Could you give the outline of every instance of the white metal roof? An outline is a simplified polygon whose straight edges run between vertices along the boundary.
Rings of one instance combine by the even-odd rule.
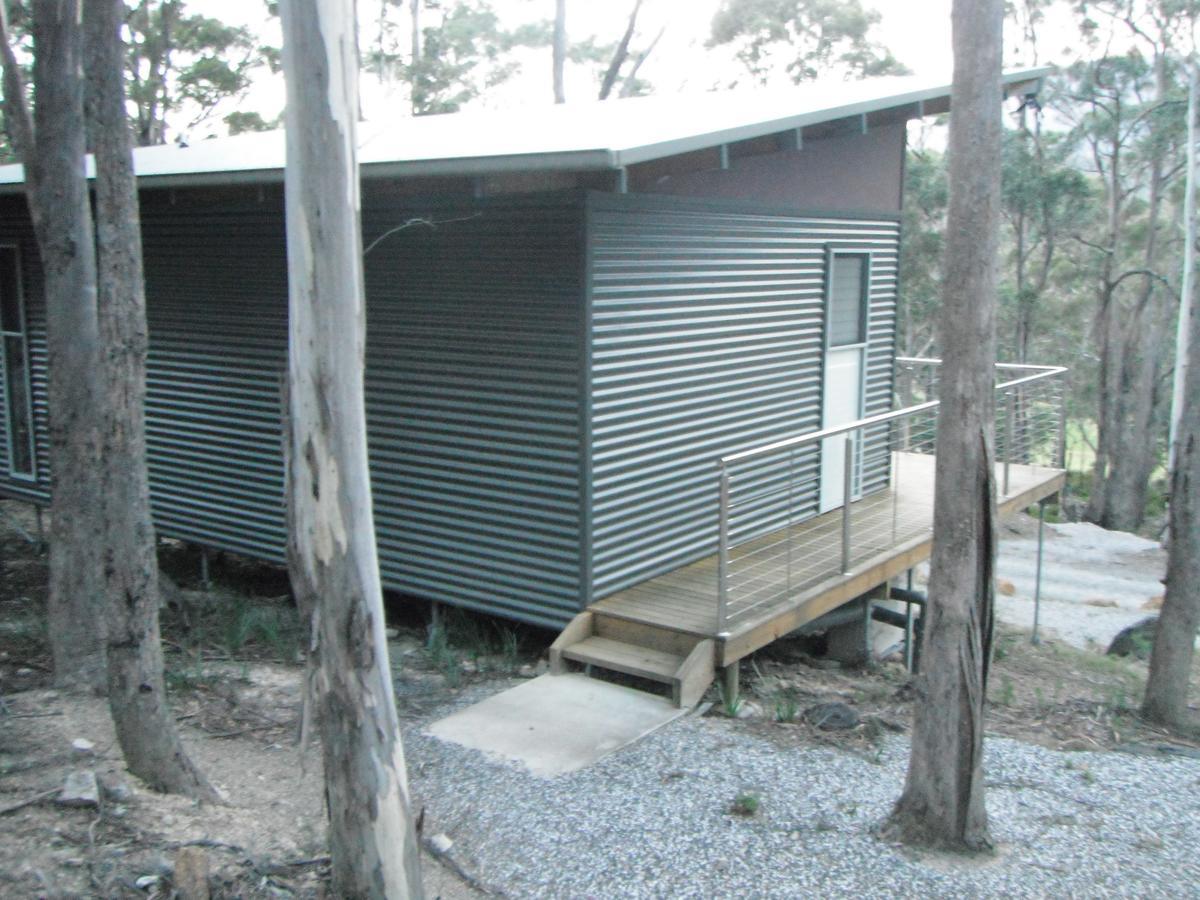
[[[815,82],[786,89],[662,96],[485,112],[473,112],[366,122],[359,124],[360,163],[364,175],[469,175],[504,171],[613,169],[666,156],[947,97],[951,86],[945,79],[892,77],[860,81]],[[185,147],[170,145],[139,148],[134,152],[135,172],[148,185],[280,181],[286,156],[283,130],[204,140]],[[1009,87],[1037,81],[1050,70],[1040,67],[1005,73],[1004,80]],[[22,165],[0,166],[0,185],[19,185],[23,180]]]

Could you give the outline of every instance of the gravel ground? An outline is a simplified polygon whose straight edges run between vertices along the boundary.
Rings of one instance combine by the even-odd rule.
[[[824,895],[957,897],[1194,897],[1200,894],[1200,760],[1150,758],[1117,753],[1060,753],[1002,738],[988,738],[986,763],[989,814],[998,853],[981,861],[942,854],[917,854],[878,841],[870,833],[890,809],[903,783],[909,748],[905,737],[887,737],[875,761],[829,747],[788,748],[757,733],[745,722],[691,715],[580,772],[547,780],[421,733],[429,718],[409,724],[405,737],[416,804],[427,806],[426,833],[445,832],[454,842],[452,855],[491,889],[510,897],[798,897]],[[733,799],[747,791],[761,798],[759,814],[746,819],[728,812]],[[468,690],[440,715],[498,689],[494,684]]]

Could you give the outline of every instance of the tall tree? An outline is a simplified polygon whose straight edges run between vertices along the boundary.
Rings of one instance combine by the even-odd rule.
[[[369,480],[363,386],[365,319],[357,148],[358,68],[353,0],[287,0],[282,4],[287,105],[286,209],[289,267],[289,413],[288,493],[291,575],[294,592],[310,619],[313,634],[309,662],[322,738],[334,895],[342,897],[419,897],[422,893],[417,839],[410,810],[404,758],[389,668]]]
[[[1083,227],[1091,213],[1091,189],[1082,173],[1070,163],[1075,144],[1060,134],[1043,132],[1041,110],[1027,101],[1022,103],[1017,129],[1004,132],[1002,180],[1002,210],[1006,231],[1007,293],[1012,302],[1010,339],[1005,342],[1018,363],[1030,362],[1038,312],[1044,300],[1064,244]]]
[[[1200,402],[1195,402],[1200,396],[1200,307],[1193,303],[1187,325],[1190,334],[1185,389],[1192,402],[1183,405],[1177,430],[1171,482],[1169,516],[1171,541],[1169,546],[1165,596],[1156,631],[1142,711],[1147,718],[1178,728],[1196,728],[1198,723],[1189,717],[1187,697],[1197,632],[1200,627]]]
[[[552,74],[554,102],[559,105],[565,102],[564,72],[568,45],[566,17],[566,0],[556,0],[554,26],[552,45]]]
[[[904,790],[885,829],[905,842],[972,850],[991,846],[984,800],[982,766],[984,704],[992,650],[995,546],[994,421],[995,310],[1000,206],[1002,0],[955,0],[952,12],[954,67],[949,142],[950,176],[941,339],[943,357],[934,504],[934,535],[929,591],[910,762]]]
[[[521,67],[511,51],[520,47],[544,47],[552,43],[552,23],[548,20],[512,29],[505,28],[490,0],[446,0],[434,4],[423,0],[409,0],[403,27],[393,15],[406,0],[380,0],[372,51],[366,57],[367,69],[385,79],[397,77],[409,84],[411,111],[415,115],[455,112],[485,91],[510,79]],[[406,34],[409,42],[401,44]]]
[[[94,538],[102,530],[102,510],[94,501],[99,492],[98,465],[102,398],[96,376],[100,362],[93,235],[84,164],[85,148],[81,44],[76,0],[35,0],[32,7],[34,112],[31,119],[25,100],[25,91],[6,14],[0,20],[3,32],[5,121],[10,137],[25,166],[26,192],[44,272],[49,366],[50,454],[52,485],[49,567],[48,629],[57,685],[105,689],[103,586]]]
[[[1177,143],[1171,139],[1170,58],[1163,52],[1148,60],[1135,49],[1122,56],[1109,56],[1073,67],[1067,96],[1072,103],[1057,107],[1075,120],[1075,134],[1100,185],[1104,204],[1103,222],[1075,236],[1090,256],[1084,269],[1094,274],[1094,335],[1098,373],[1095,389],[1097,440],[1087,518],[1108,529],[1135,530],[1143,520],[1149,478],[1159,459],[1164,392],[1161,377],[1167,355],[1170,311],[1176,299],[1164,271],[1168,271],[1164,237],[1169,189],[1178,176]]]
[[[126,59],[129,99],[134,108],[137,142],[141,145],[163,144],[170,138],[168,117],[180,112],[188,118],[174,127],[184,131],[207,121],[225,102],[243,97],[251,85],[255,74],[276,64],[277,50],[259,44],[247,28],[228,25],[218,19],[188,11],[183,0],[138,0],[123,18],[130,37]],[[249,118],[241,110],[229,111],[239,129],[270,127],[266,120]]]
[[[906,73],[906,69],[883,47],[873,40],[871,32],[880,19],[879,13],[865,8],[859,0],[723,0],[712,21],[708,45],[712,47],[730,45],[754,82],[767,85],[781,69],[797,84],[837,71],[859,78]]]
[[[155,533],[151,517],[144,424],[147,334],[139,215],[124,83],[124,48],[121,37],[124,0],[87,0],[84,11],[86,90],[86,117],[96,164],[95,198],[99,331],[103,349],[99,380],[103,393],[99,491],[92,501],[103,509],[102,528],[93,538],[101,548],[105,593],[108,697],[116,734],[129,770],[155,789],[213,800],[218,796],[185,753],[166,697],[158,616],[160,602]]]

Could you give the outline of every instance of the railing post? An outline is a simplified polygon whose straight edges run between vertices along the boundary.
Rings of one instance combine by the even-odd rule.
[[[718,547],[718,591],[717,632],[718,636],[726,636],[728,592],[729,541],[729,477],[726,465],[720,462],[719,495]]]
[[[853,483],[854,445],[854,432],[846,432],[844,448],[844,483],[842,529],[842,573],[848,573],[850,569],[851,507]]]
[[[1014,425],[1014,391],[1010,390],[1006,392],[1006,416],[1005,439],[1003,470],[1003,484],[1002,495],[1007,497],[1009,493],[1010,481],[1010,463],[1013,451]]]
[[[1065,399],[1066,393],[1065,377],[1061,376],[1055,379],[1055,384],[1058,388],[1059,421],[1058,425],[1059,431],[1058,440],[1057,467],[1064,470],[1066,469],[1067,416]]]
[[[788,473],[787,506],[786,533],[786,585],[787,597],[791,597],[793,563],[792,544],[792,534],[794,511],[794,485],[795,451],[791,449],[789,452]]]

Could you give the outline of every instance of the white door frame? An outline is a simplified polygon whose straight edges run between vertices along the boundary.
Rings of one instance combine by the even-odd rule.
[[[834,427],[863,417],[864,413],[869,340],[870,284],[873,260],[869,251],[847,247],[829,246],[826,254],[822,381],[821,385],[822,411],[821,428]],[[859,321],[859,341],[833,345],[831,339],[833,273],[835,258],[850,257],[859,259],[862,271]],[[848,435],[837,435],[823,440],[821,447],[821,472],[819,492],[819,512],[823,513],[840,507],[844,504],[845,446],[847,440],[854,440],[853,460],[855,468],[851,501],[861,498],[862,470],[861,432]],[[831,374],[844,375],[848,367],[857,370],[849,377],[855,381],[848,385],[837,384]],[[833,392],[839,388],[852,392],[853,397],[839,397]]]

